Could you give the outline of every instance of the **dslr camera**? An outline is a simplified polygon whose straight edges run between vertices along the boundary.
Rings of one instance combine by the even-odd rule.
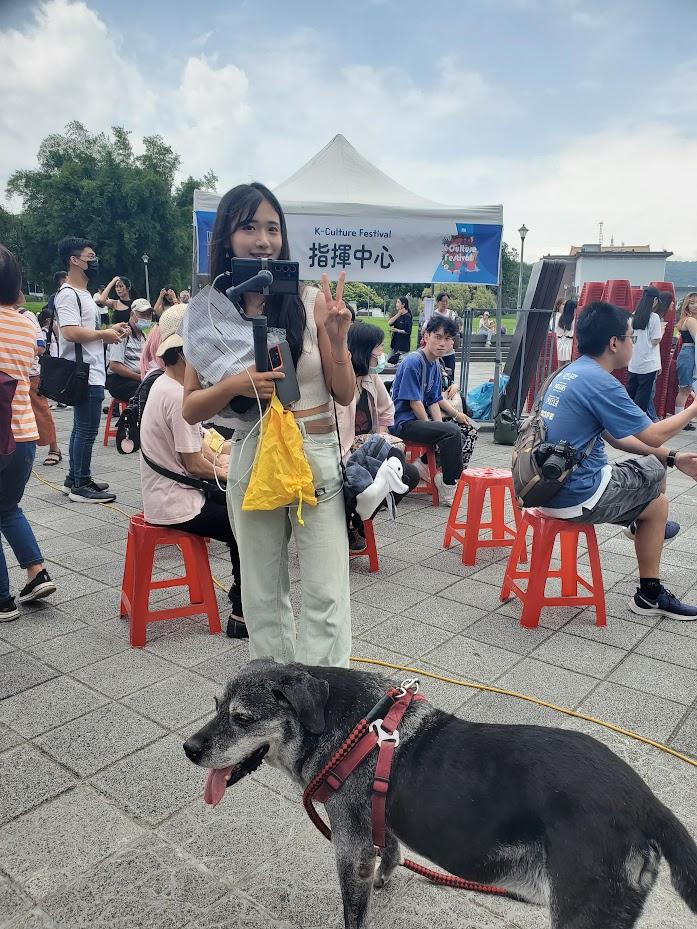
[[[543,477],[548,480],[558,480],[563,473],[578,463],[582,457],[568,441],[561,441],[556,443],[542,443],[537,450],[536,455],[537,462],[540,466]]]

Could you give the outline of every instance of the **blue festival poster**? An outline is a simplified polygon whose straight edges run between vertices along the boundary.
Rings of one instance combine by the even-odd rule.
[[[497,284],[502,231],[500,226],[492,225],[457,223],[455,234],[443,238],[441,259],[432,277],[432,282],[445,283]]]

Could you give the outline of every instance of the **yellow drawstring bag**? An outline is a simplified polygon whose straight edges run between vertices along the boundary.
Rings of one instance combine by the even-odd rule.
[[[302,436],[293,413],[283,407],[275,393],[267,412],[264,416],[251,477],[244,497],[242,511],[259,510],[271,510],[298,502],[297,514],[299,523],[303,526],[302,511],[303,501],[312,506],[317,505],[311,469],[304,453]]]

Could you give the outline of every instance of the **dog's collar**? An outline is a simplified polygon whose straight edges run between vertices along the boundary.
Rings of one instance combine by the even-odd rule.
[[[377,850],[386,847],[386,830],[385,825],[386,803],[395,751],[399,743],[399,726],[407,709],[413,701],[425,701],[424,697],[418,693],[418,680],[410,679],[402,683],[401,687],[391,689],[358,724],[340,748],[308,786],[304,794],[303,801],[306,809],[316,825],[322,824],[326,836],[328,830],[316,813],[312,804],[313,800],[324,803],[340,790],[346,779],[368,756],[377,746],[378,752],[372,791],[372,827],[373,843]]]

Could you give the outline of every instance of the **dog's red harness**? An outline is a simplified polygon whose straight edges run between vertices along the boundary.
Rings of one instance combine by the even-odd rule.
[[[311,820],[327,839],[331,840],[331,831],[314,807],[313,800],[324,804],[340,790],[347,778],[377,747],[378,751],[372,790],[372,838],[376,853],[381,854],[386,845],[386,804],[395,753],[400,741],[398,728],[411,703],[426,701],[418,692],[418,679],[405,680],[399,688],[392,688],[356,726],[342,745],[306,788],[303,797],[303,804]],[[515,896],[503,888],[474,882],[425,867],[406,858],[402,863],[405,867],[439,884],[503,896]]]

